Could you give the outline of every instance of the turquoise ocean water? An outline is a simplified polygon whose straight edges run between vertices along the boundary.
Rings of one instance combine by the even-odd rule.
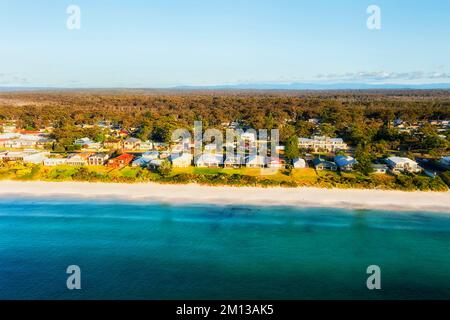
[[[184,206],[161,204],[112,202],[103,200],[0,198],[0,299],[307,299],[450,299],[450,216],[421,212],[410,213],[335,209],[275,207],[213,206],[199,205]],[[81,269],[81,290],[69,291],[66,287],[66,267],[77,264]],[[366,286],[366,267],[377,264],[381,269],[381,290],[369,291]]]

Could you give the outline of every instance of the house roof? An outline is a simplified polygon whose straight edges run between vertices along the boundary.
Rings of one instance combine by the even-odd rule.
[[[113,160],[131,160],[135,157],[133,155],[129,154],[122,154],[117,157],[112,159]]]
[[[322,164],[330,166],[335,166],[337,165],[333,162],[329,161],[319,158],[317,158],[313,159],[313,161],[314,166],[316,166]]]
[[[198,157],[197,158],[195,162],[198,163],[198,162],[211,163],[222,163],[223,161],[223,155],[215,154],[204,153]]]
[[[352,157],[339,155],[339,156],[334,157],[334,162],[335,162],[337,166],[342,167],[349,166],[347,165],[352,165],[357,163],[357,160]]]
[[[404,163],[412,163],[416,164],[416,162],[408,158],[404,157],[391,157],[387,158],[387,160],[395,164]]]

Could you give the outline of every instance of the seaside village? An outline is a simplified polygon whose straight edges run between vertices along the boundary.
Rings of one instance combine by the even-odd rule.
[[[242,157],[238,156],[226,157],[225,149],[221,152],[216,151],[216,144],[203,144],[203,154],[194,158],[191,153],[182,153],[186,148],[186,142],[193,151],[194,146],[192,141],[179,141],[171,144],[155,141],[142,141],[134,136],[136,129],[126,130],[106,121],[101,122],[96,125],[107,132],[106,139],[102,142],[94,141],[86,137],[80,138],[73,141],[74,152],[66,153],[51,152],[52,146],[55,141],[52,137],[52,126],[36,131],[25,130],[16,127],[14,120],[0,123],[0,161],[7,162],[17,161],[52,167],[57,166],[104,166],[119,170],[129,166],[156,169],[166,161],[170,162],[173,168],[184,168],[192,166],[205,168],[266,168],[281,169],[287,166],[296,169],[313,168],[317,171],[323,170],[348,172],[353,170],[357,161],[354,157],[354,148],[350,147],[342,138],[322,136],[298,137],[298,146],[303,157],[287,160],[284,156],[285,147],[281,145],[277,147],[278,156],[249,155]],[[375,161],[372,165],[372,173],[377,174],[420,173],[432,176],[436,173],[423,167],[429,159],[422,159],[420,165],[418,160],[392,154],[392,156]],[[256,135],[247,131],[240,137],[245,143],[246,150],[266,144],[269,151],[268,141],[260,141]],[[450,157],[447,156],[434,160],[442,170],[450,170]],[[430,123],[443,131],[449,130],[449,121],[437,121]],[[415,126],[405,126],[399,119],[393,124],[401,130],[416,130]],[[224,129],[244,129],[237,122],[223,124]],[[310,122],[318,122],[318,119],[311,119]],[[237,141],[233,145],[237,149]]]

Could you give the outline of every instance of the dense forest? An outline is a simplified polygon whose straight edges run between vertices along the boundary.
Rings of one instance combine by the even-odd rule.
[[[391,149],[403,148],[408,151],[420,151],[441,154],[449,150],[445,140],[438,139],[435,129],[427,123],[431,120],[450,119],[450,90],[438,90],[400,91],[396,90],[374,91],[309,91],[187,91],[121,90],[100,91],[88,90],[86,91],[47,91],[0,93],[0,121],[15,119],[19,127],[30,129],[38,129],[50,126],[55,128],[54,134],[57,140],[79,138],[86,134],[97,140],[101,139],[101,133],[94,130],[84,131],[73,128],[77,125],[86,124],[95,124],[102,120],[108,120],[132,132],[141,139],[152,139],[158,141],[168,141],[173,129],[182,127],[191,128],[195,120],[201,120],[205,129],[209,127],[221,128],[221,124],[237,120],[245,127],[272,129],[279,128],[281,141],[285,143],[292,135],[309,136],[315,133],[331,136],[340,136],[354,146],[372,144],[374,148]],[[401,119],[408,124],[420,123],[419,134],[399,133],[391,124],[394,119]],[[307,120],[317,118],[321,120],[319,127]]]

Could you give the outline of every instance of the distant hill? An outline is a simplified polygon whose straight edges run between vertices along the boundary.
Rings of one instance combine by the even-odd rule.
[[[381,89],[411,89],[415,90],[420,89],[450,89],[450,83],[419,84],[377,84],[355,83],[330,83],[326,84],[312,83],[300,83],[280,84],[268,83],[264,84],[252,83],[247,84],[224,85],[210,86],[179,86],[174,88],[176,89],[197,90],[195,89],[206,90],[210,89],[215,90],[358,90]]]
[[[247,84],[213,85],[197,86],[191,85],[160,88],[143,87],[139,88],[85,88],[41,87],[0,87],[0,92],[16,92],[39,91],[83,91],[136,90],[153,90],[157,91],[174,90],[202,90],[206,91],[211,90],[249,90],[258,91],[271,90],[324,91],[347,90],[419,90],[450,89],[450,83],[416,84],[377,84],[355,83],[288,83],[284,84],[270,83],[249,83]]]

